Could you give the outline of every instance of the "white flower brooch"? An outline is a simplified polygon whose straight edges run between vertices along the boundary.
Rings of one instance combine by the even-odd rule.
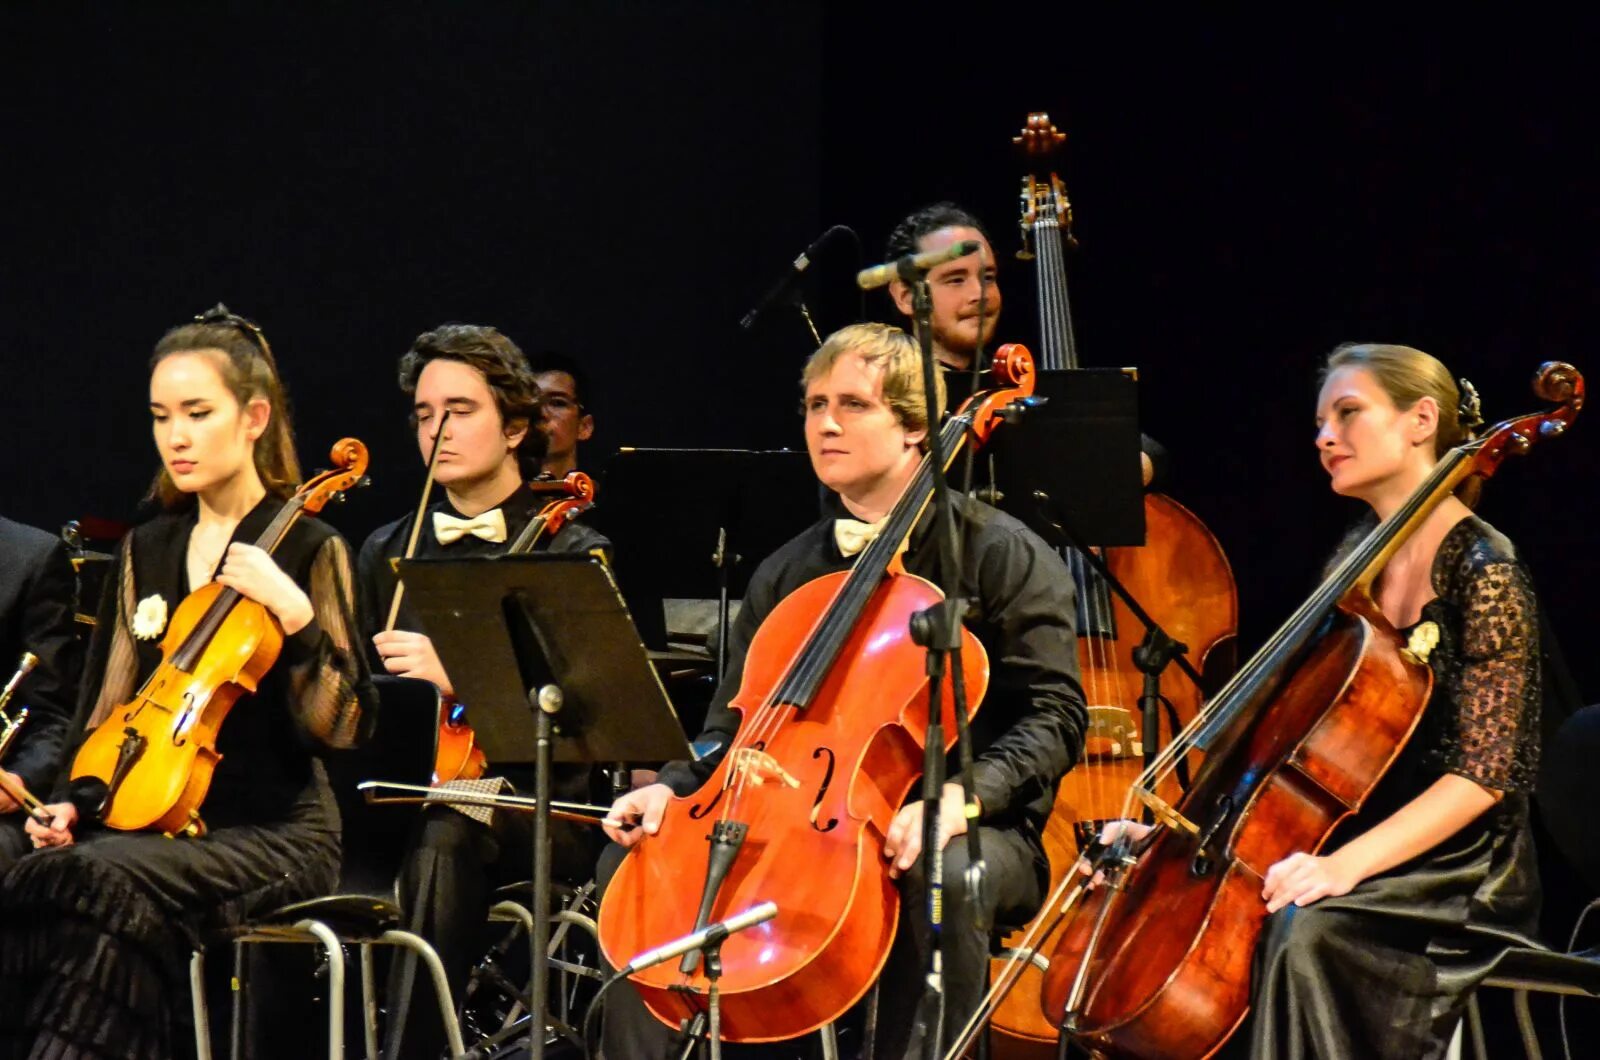
[[[142,640],[153,640],[163,635],[168,619],[168,609],[165,599],[158,594],[153,594],[139,601],[131,621],[132,632],[135,637]]]
[[[1401,652],[1402,656],[1420,665],[1426,664],[1434,648],[1440,643],[1440,629],[1432,620],[1420,623],[1411,633],[1406,647]]]

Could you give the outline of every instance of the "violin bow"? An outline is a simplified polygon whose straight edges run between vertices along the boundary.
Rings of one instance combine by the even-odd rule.
[[[414,555],[434,483],[437,461],[441,448],[444,430],[451,413],[447,408],[442,413],[430,454],[420,501],[414,517],[406,549],[402,558],[409,559]],[[395,588],[384,629],[384,633],[393,631],[404,594],[405,584],[397,578]]]

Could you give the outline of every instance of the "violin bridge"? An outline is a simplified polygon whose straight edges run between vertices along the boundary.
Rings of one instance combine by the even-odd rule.
[[[1153,792],[1136,786],[1133,790],[1142,803],[1152,812],[1158,822],[1198,837],[1200,833],[1200,827],[1182,815],[1172,806]]]

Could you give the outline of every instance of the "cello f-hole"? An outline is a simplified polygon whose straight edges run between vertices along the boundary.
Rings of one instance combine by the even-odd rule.
[[[837,817],[830,818],[826,825],[818,825],[818,811],[831,783],[835,767],[835,753],[828,747],[819,747],[811,754],[814,760],[824,755],[828,756],[826,770],[814,800],[810,820],[811,826],[820,833],[825,833],[836,828],[839,822]]]

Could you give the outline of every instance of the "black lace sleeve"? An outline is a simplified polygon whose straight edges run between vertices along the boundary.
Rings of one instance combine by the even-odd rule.
[[[1454,732],[1447,735],[1440,763],[1445,771],[1458,774],[1489,788],[1507,792],[1526,792],[1532,789],[1538,768],[1541,694],[1540,640],[1537,605],[1529,577],[1512,555],[1490,537],[1465,546],[1446,568],[1446,596],[1459,607],[1460,627],[1453,649],[1437,659],[1440,682],[1455,704]]]
[[[361,649],[353,609],[353,577],[349,548],[341,537],[332,536],[321,545],[312,564],[308,594],[316,617],[308,626],[286,639],[282,659],[288,667],[291,688],[290,713],[301,732],[312,745],[333,749],[347,749],[362,743],[373,727],[376,698]]]

